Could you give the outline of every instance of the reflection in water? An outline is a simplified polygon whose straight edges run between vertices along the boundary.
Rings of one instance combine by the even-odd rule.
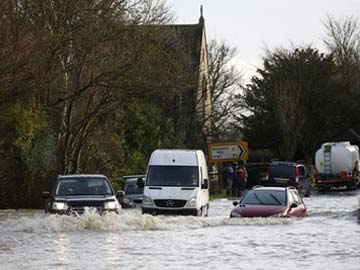
[[[54,238],[53,244],[55,249],[55,253],[59,262],[58,266],[61,265],[62,265],[65,267],[69,260],[70,242],[67,235],[63,233],[59,234],[58,234],[57,238]]]
[[[121,258],[121,253],[119,249],[119,243],[123,243],[119,233],[109,233],[104,235],[105,239],[103,247],[104,247],[104,260],[108,265],[112,262],[117,261]]]

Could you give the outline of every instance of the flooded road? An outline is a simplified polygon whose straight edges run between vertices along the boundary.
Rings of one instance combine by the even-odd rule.
[[[232,219],[228,218],[233,202],[227,199],[211,201],[209,218],[189,217],[172,217],[141,215],[140,210],[123,210],[121,215],[110,214],[102,216],[90,212],[81,217],[46,215],[41,211],[0,211],[0,269],[184,269],[348,269],[360,270],[360,215],[359,211],[360,190],[351,192],[335,192],[327,194],[315,194],[311,197],[304,199],[308,209],[308,216],[303,219],[260,218]]]

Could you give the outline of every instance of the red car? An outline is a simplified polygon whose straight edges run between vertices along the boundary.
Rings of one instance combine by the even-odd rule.
[[[236,207],[230,212],[230,217],[269,217],[273,216],[280,217],[289,217],[293,216],[298,217],[302,217],[306,216],[307,209],[303,201],[295,187],[264,187],[255,187],[246,194],[239,202],[236,201],[232,204]]]

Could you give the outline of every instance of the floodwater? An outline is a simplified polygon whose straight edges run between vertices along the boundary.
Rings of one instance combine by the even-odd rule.
[[[360,191],[334,192],[326,194],[316,194],[304,200],[308,208],[308,216],[302,219],[256,218],[232,219],[228,218],[233,202],[227,199],[211,201],[209,217],[159,216],[141,215],[139,209],[123,210],[121,215],[111,214],[102,216],[89,212],[80,217],[45,215],[42,211],[14,210],[0,211],[0,269],[223,269],[327,269],[360,269],[360,212],[359,208]]]

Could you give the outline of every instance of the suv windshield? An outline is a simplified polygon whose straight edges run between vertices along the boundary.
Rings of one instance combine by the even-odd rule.
[[[269,171],[269,177],[276,178],[294,178],[295,176],[295,168],[294,166],[284,165],[271,165]]]
[[[137,181],[127,181],[125,185],[125,194],[142,194],[143,192],[143,188],[140,188],[137,183]]]
[[[147,181],[147,185],[154,186],[187,186],[196,187],[199,185],[198,168],[194,166],[150,166]]]
[[[246,195],[240,203],[243,204],[252,204],[273,205],[285,205],[286,203],[286,198],[285,193],[284,191],[264,190],[250,190]]]
[[[69,178],[59,179],[58,184],[56,188],[56,195],[62,196],[75,195],[112,195],[113,193],[107,180],[103,178],[79,178],[81,177],[75,178]]]

